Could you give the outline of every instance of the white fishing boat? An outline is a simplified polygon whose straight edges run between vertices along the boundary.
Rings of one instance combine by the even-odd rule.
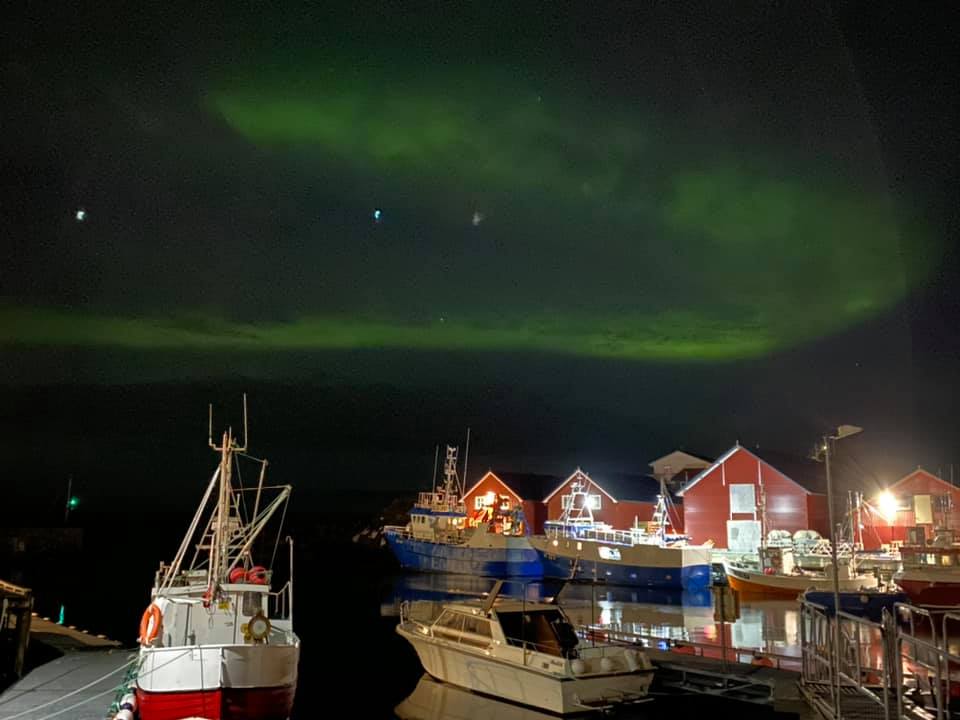
[[[290,556],[289,577],[278,591],[271,590],[272,569],[254,563],[255,542],[279,508],[285,508],[291,487],[264,485],[267,462],[246,455],[246,403],[244,399],[244,443],[239,446],[230,430],[225,431],[219,446],[212,441],[212,413],[210,447],[220,454],[220,461],[172,564],[161,563],[140,628],[140,655],[135,689],[139,720],[180,720],[185,717],[212,720],[286,720],[291,713],[296,687],[300,643],[292,627],[293,545],[288,537]],[[249,489],[232,482],[240,457],[259,465],[259,482]],[[275,556],[280,537],[278,533],[275,543],[266,546]]]
[[[624,646],[583,644],[562,610],[554,603],[539,603],[497,598],[502,583],[498,582],[486,600],[445,603],[438,617],[426,622],[415,619],[405,610],[396,631],[412,644],[426,672],[437,679],[478,693],[559,714],[567,714],[607,708],[645,699],[653,676],[653,667],[642,650]]]
[[[760,549],[760,568],[746,567],[727,562],[724,566],[729,586],[746,595],[795,599],[801,593],[807,590],[829,590],[833,588],[831,567],[826,567],[821,571],[804,571],[794,564],[792,548],[766,547]],[[877,576],[858,573],[853,563],[838,568],[839,590],[844,592],[875,588],[878,584]]]
[[[685,537],[670,532],[669,496],[662,481],[653,520],[647,527],[636,525],[628,530],[619,530],[595,521],[590,506],[588,489],[578,482],[573,484],[570,502],[557,521],[546,521],[544,534],[531,537],[530,543],[540,556],[544,577],[590,581],[640,587],[697,591],[709,587],[711,580],[711,547],[688,544]]]

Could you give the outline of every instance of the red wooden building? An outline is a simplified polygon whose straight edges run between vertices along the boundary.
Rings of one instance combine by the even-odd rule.
[[[695,477],[677,493],[683,498],[685,532],[695,544],[713,541],[714,547],[753,552],[759,544],[761,534],[776,530],[786,530],[792,533],[802,529],[814,529],[824,535],[828,534],[826,495],[820,492],[825,481],[823,466],[815,462],[777,453],[751,451],[737,444]]]
[[[579,468],[544,498],[547,520],[558,520],[573,498],[573,486],[578,482],[589,497],[593,517],[596,521],[606,523],[617,529],[627,529],[638,523],[643,524],[652,521],[660,486],[659,480],[647,475],[606,473],[595,479]],[[676,530],[683,530],[683,510],[679,502],[671,498],[673,509],[671,521]]]
[[[927,543],[939,532],[951,530],[960,539],[960,488],[921,468],[917,468],[871,500],[872,511],[863,531],[863,543],[868,550],[893,542],[909,542],[910,528],[920,528],[914,539],[918,541],[920,533]]]
[[[510,512],[517,506],[522,508],[530,533],[543,533],[543,524],[546,519],[546,506],[541,500],[564,480],[560,476],[488,470],[477,482],[466,491],[464,500],[468,514],[472,515],[483,510],[496,507],[502,512]]]

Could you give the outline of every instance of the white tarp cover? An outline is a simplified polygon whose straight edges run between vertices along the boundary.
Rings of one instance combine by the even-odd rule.
[[[727,520],[728,549],[740,552],[756,552],[760,545],[761,535],[761,522],[752,520]]]

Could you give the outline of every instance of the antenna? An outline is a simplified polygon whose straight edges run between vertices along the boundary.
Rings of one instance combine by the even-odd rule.
[[[208,406],[208,443],[211,448],[216,449],[216,446],[213,441],[212,436],[212,421],[213,417],[212,408],[212,402]]]
[[[248,424],[247,401],[247,394],[243,392],[243,421],[244,435],[243,444],[239,447],[235,449],[242,452],[247,449],[248,445],[247,443],[248,439]]]
[[[436,479],[438,463],[439,449],[439,443],[435,447],[435,458],[433,470],[432,493],[436,493]]]
[[[465,453],[465,458],[463,475],[461,483],[460,494],[462,496],[466,481],[467,481],[467,473],[469,453],[470,435],[470,428],[468,427],[467,431]]]

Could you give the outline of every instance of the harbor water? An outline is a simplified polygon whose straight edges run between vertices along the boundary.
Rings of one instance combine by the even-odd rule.
[[[300,514],[287,520],[297,537],[296,627],[303,643],[294,719],[326,717],[335,709],[348,709],[344,716],[372,718],[539,718],[540,713],[467,693],[425,679],[416,653],[395,631],[401,602],[436,603],[447,599],[477,597],[491,589],[493,580],[471,576],[402,573],[388,553],[351,543],[357,519]],[[533,600],[554,596],[560,589],[559,601],[574,621],[656,639],[661,648],[674,647],[681,662],[684,652],[720,656],[721,625],[714,620],[712,592],[673,592],[586,585],[563,585],[547,581],[522,580],[504,585],[504,593]],[[154,569],[152,561],[170,538],[149,537],[139,544],[117,543],[103,530],[88,533],[83,555],[71,574],[39,589],[39,613],[52,615],[54,606],[64,605],[67,622],[109,635],[128,647],[134,647],[139,617],[148,600],[143,590]],[[758,648],[779,658],[791,669],[790,658],[798,657],[798,606],[794,602],[742,602],[738,620],[725,626],[727,644],[747,663]],[[727,701],[696,696],[655,698],[648,703],[619,712],[619,717],[662,717],[686,709],[713,708]],[[750,717],[773,714],[768,708],[736,708]],[[109,587],[111,602],[89,592],[91,587]],[[95,557],[110,556],[110,563],[96,563]],[[130,578],[117,585],[116,577]]]

